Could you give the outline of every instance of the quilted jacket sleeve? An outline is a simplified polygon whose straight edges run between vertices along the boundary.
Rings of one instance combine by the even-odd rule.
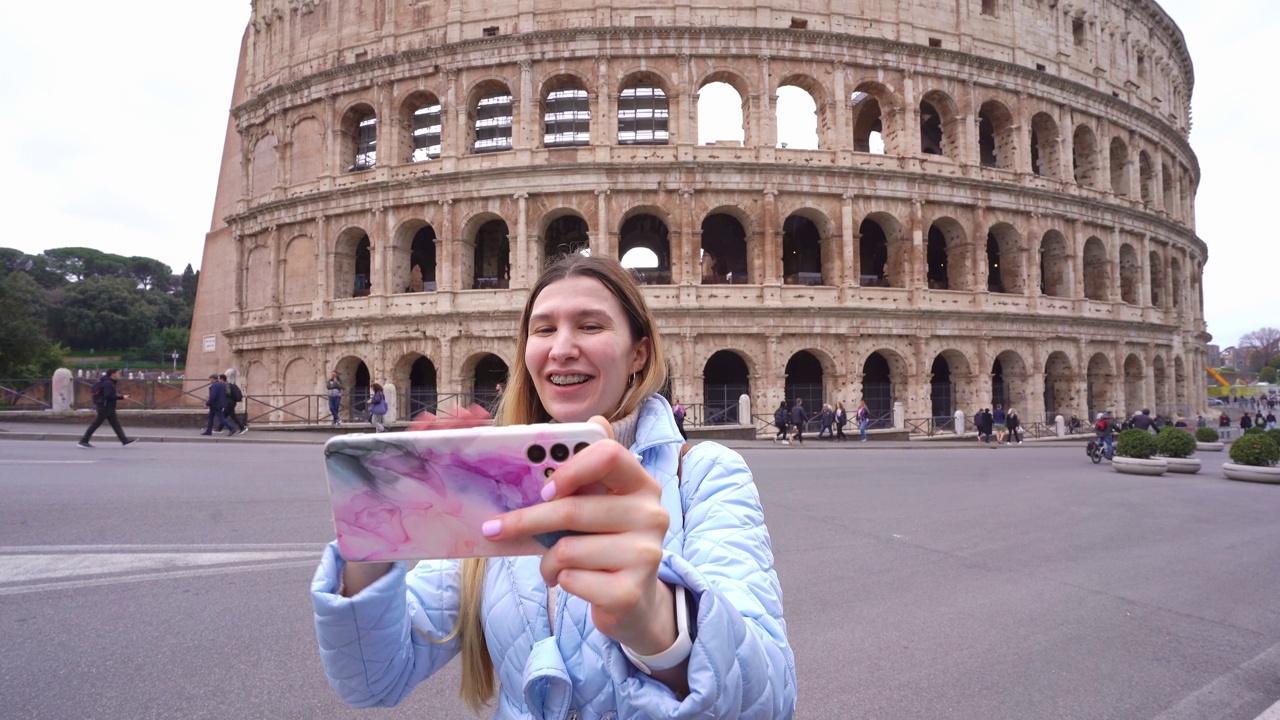
[[[796,698],[794,658],[787,640],[780,585],[774,568],[770,540],[757,490],[745,461],[735,452],[713,443],[700,443],[684,457],[683,488],[686,509],[683,554],[666,551],[659,575],[665,582],[682,584],[697,596],[697,633],[689,663],[690,696],[681,701],[665,686],[625,664],[627,676],[620,684],[623,716],[775,719],[792,717]],[[680,550],[678,543],[667,550]]]
[[[443,666],[457,653],[457,642],[439,643],[451,630],[456,622],[458,602],[457,565],[449,562],[422,562],[409,573],[404,563],[395,563],[389,572],[351,599],[336,594],[343,562],[334,542],[327,547],[312,582],[311,591],[320,657],[330,684],[347,703],[355,707],[395,706],[418,684]]]

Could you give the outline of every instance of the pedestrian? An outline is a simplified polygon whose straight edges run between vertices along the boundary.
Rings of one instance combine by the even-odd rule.
[[[1020,418],[1015,408],[1011,408],[1007,411],[1006,418],[1006,427],[1008,434],[1010,444],[1022,444],[1022,439],[1020,431]]]
[[[200,434],[206,436],[212,436],[215,419],[220,423],[219,428],[225,427],[228,431],[228,436],[237,435],[236,426],[241,434],[248,431],[235,417],[227,417],[225,410],[227,403],[227,389],[217,373],[209,375],[209,395],[205,405],[209,408],[205,431]]]
[[[789,425],[788,421],[789,413],[784,399],[775,411],[774,416],[774,423],[777,429],[777,433],[775,437],[775,442],[780,442],[783,444],[789,444],[788,435],[788,431]]]
[[[341,424],[340,415],[340,410],[341,402],[344,386],[336,370],[331,373],[331,376],[327,383],[328,405],[332,420],[332,425],[337,426]]]
[[[105,422],[109,424],[123,447],[136,442],[136,438],[127,438],[118,420],[116,410],[118,399],[129,399],[129,395],[118,395],[116,384],[119,374],[119,369],[109,369],[95,384],[91,392],[96,414],[95,418],[77,443],[79,447],[87,449],[94,448],[89,442],[97,429]]]
[[[219,380],[223,383],[226,388],[226,405],[224,413],[228,418],[234,418],[238,422],[242,429],[242,433],[248,431],[247,414],[245,419],[242,420],[237,413],[237,406],[243,399],[243,395],[237,384],[228,380],[228,376],[224,374],[219,374]],[[229,425],[217,427],[220,432],[223,428],[230,429]]]
[[[375,429],[375,433],[385,432],[384,419],[388,409],[383,386],[376,382],[371,384],[370,388],[372,392],[369,408],[370,414],[370,419]]]
[[[819,440],[825,435],[829,440],[834,439],[833,427],[834,425],[834,412],[829,404],[824,403],[820,415],[820,425]]]
[[[1248,412],[1247,411],[1242,414],[1239,422],[1239,426],[1242,431],[1250,430],[1253,426],[1253,422]]]
[[[1231,420],[1225,411],[1220,414],[1219,421],[1219,428],[1227,428],[1231,427]]]
[[[476,713],[486,706],[498,718],[631,718],[675,716],[789,718],[794,714],[796,682],[767,526],[748,466],[738,453],[710,441],[685,448],[661,391],[667,371],[661,337],[635,277],[612,258],[572,254],[548,267],[530,290],[520,321],[508,391],[498,409],[498,425],[595,420],[616,437],[590,445],[559,467],[542,492],[547,500],[485,521],[482,532],[498,542],[571,529],[586,531],[562,537],[543,556],[428,560],[417,563],[347,562],[330,543],[310,585],[320,657],[331,686],[353,707],[392,706],[461,653],[461,696]],[[571,376],[588,378],[567,390],[552,380]],[[589,330],[580,322],[584,309],[596,321]]]
[[[1133,416],[1132,427],[1138,429],[1151,432],[1154,422],[1150,414],[1150,409],[1145,408]]]
[[[684,429],[684,424],[686,416],[686,411],[677,399],[673,411],[673,415],[679,432],[682,438],[686,440],[688,439],[687,433]]]
[[[843,429],[848,422],[847,414],[842,402],[838,402],[835,413],[836,435],[837,442],[841,442],[845,441],[846,437]]]
[[[1266,416],[1266,427],[1269,429],[1275,429],[1277,426],[1277,419],[1275,415],[1273,410],[1269,410]]]
[[[1267,428],[1267,422],[1261,410],[1258,410],[1255,414],[1254,422],[1254,426],[1258,428],[1265,429]]]
[[[870,416],[869,411],[864,401],[860,400],[859,405],[855,413],[855,421],[859,427],[860,437],[860,441],[864,443],[868,441],[868,429],[870,422]]]
[[[805,425],[809,418],[803,406],[803,400],[797,397],[791,412],[791,421],[795,431],[794,438],[799,445],[803,445],[803,432]]]
[[[994,411],[992,414],[992,422],[997,444],[1003,444],[1006,432],[1007,415],[1001,403],[994,404]]]

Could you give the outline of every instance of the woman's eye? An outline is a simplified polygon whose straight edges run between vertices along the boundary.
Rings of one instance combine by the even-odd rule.
[[[544,336],[550,334],[554,332],[554,328],[543,326],[545,327],[539,327],[532,330],[531,334]]]
[[[586,332],[595,332],[599,331],[603,329],[599,324],[589,323],[582,326],[582,330]]]

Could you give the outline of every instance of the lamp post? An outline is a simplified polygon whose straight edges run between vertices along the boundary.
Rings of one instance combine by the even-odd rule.
[[[173,371],[176,375],[176,360],[178,359],[179,355],[178,351],[174,350],[170,352],[173,363]]]

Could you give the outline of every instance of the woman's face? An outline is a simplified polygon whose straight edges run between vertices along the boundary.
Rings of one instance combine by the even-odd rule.
[[[575,276],[551,283],[539,294],[532,307],[524,360],[539,398],[551,417],[561,422],[584,421],[595,415],[610,416],[618,407],[626,390],[630,375],[643,369],[649,354],[649,338],[633,340],[623,306],[602,283],[591,277]]]

